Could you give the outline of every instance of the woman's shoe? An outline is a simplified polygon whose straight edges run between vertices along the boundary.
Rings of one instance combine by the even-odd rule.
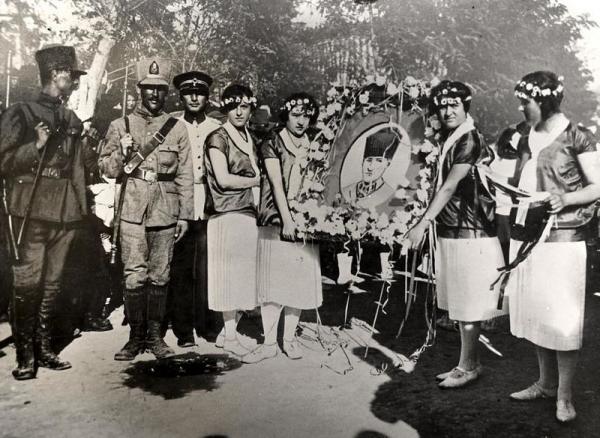
[[[456,388],[464,386],[470,382],[477,379],[479,377],[479,373],[476,368],[470,371],[464,370],[459,367],[455,367],[446,378],[437,385],[441,388],[446,389]]]
[[[277,343],[268,345],[264,344],[260,345],[259,347],[245,355],[240,359],[244,363],[257,363],[263,360],[271,358],[276,357],[278,352],[278,348]]]
[[[557,420],[563,423],[573,421],[576,417],[576,412],[574,406],[570,400],[558,399],[556,405],[556,416]]]
[[[436,380],[441,381],[445,380],[448,376],[449,377],[453,370],[450,370],[450,371],[436,375]],[[479,375],[481,375],[483,370],[483,368],[481,364],[478,364],[474,370],[478,372]]]
[[[243,346],[237,338],[230,339],[224,339],[223,348],[225,352],[231,353],[236,356],[241,357],[246,355],[251,352]]]
[[[283,351],[289,358],[294,360],[303,358],[303,353],[297,338],[294,338],[291,342],[284,339],[283,344]]]
[[[538,382],[532,383],[532,385],[525,389],[511,394],[509,396],[512,400],[523,401],[529,401],[539,399],[548,398],[552,398],[556,397],[557,389],[549,389],[543,388]]]
[[[242,345],[248,350],[252,350],[256,348],[258,344],[256,340],[248,336],[242,334],[238,332],[236,336]],[[215,347],[219,348],[223,348],[225,340],[224,328],[218,335],[215,341]]]

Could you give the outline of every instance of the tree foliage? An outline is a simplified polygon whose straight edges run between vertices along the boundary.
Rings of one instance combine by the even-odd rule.
[[[408,75],[423,77],[435,75],[463,81],[471,85],[475,91],[473,113],[485,133],[492,137],[509,124],[518,121],[517,103],[513,95],[514,84],[526,73],[537,70],[552,70],[565,77],[566,95],[563,109],[576,120],[587,124],[595,113],[598,103],[595,96],[587,90],[593,77],[577,56],[575,44],[581,37],[582,30],[597,25],[585,17],[570,16],[566,7],[554,0],[482,0],[475,2],[468,0],[380,0],[374,5],[373,28],[381,66],[391,68],[402,78]],[[365,7],[350,0],[319,0],[319,7],[330,18],[323,25],[328,31],[339,35],[357,22],[357,17],[364,17],[359,24],[366,33]]]
[[[596,98],[587,88],[592,78],[577,55],[576,43],[581,37],[582,30],[596,25],[587,18],[570,16],[565,6],[553,0],[378,0],[371,5],[353,0],[312,0],[322,15],[320,24],[313,28],[296,21],[298,6],[309,0],[65,0],[75,12],[74,26],[62,37],[63,41],[76,44],[84,65],[90,65],[100,39],[115,40],[107,70],[113,70],[146,56],[161,56],[174,60],[176,72],[192,69],[208,71],[216,80],[215,94],[232,80],[249,83],[263,101],[273,106],[292,91],[305,90],[321,97],[328,86],[344,70],[350,77],[367,73],[365,41],[373,40],[373,60],[377,67],[390,72],[399,80],[409,75],[421,78],[448,77],[469,83],[475,91],[473,113],[483,131],[491,138],[507,125],[520,120],[511,88],[522,75],[533,70],[550,69],[564,76],[566,85],[565,110],[575,120],[588,123],[597,108]],[[19,13],[0,22],[0,32],[21,32],[30,53],[51,36],[33,0],[2,0]]]

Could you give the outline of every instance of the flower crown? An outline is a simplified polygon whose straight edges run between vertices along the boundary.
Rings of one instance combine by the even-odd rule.
[[[304,111],[306,115],[311,116],[315,114],[315,109],[310,99],[306,98],[302,99],[292,99],[285,102],[281,108],[282,111],[287,110],[289,113],[294,107],[299,106],[304,106]]]
[[[452,105],[457,104],[463,102],[469,101],[473,98],[470,95],[463,98],[455,94],[459,92],[458,87],[450,87],[440,89],[433,98],[433,102],[435,106],[441,106]]]
[[[221,101],[221,106],[225,107],[226,106],[230,104],[234,103],[238,105],[242,103],[247,104],[251,104],[249,105],[256,106],[257,104],[257,98],[255,97],[249,97],[245,96],[241,97],[240,96],[236,96],[234,97],[230,97],[225,99]]]
[[[551,95],[558,97],[563,92],[564,88],[563,83],[564,79],[563,75],[558,77],[559,84],[553,89],[549,87],[544,88],[540,88],[535,82],[529,82],[521,81],[518,83],[514,92],[515,96],[520,99],[526,99],[540,97],[547,97]]]

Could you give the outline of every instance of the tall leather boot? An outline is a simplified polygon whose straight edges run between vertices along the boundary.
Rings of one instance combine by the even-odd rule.
[[[164,341],[161,330],[161,326],[166,314],[167,286],[160,286],[149,284],[147,285],[148,295],[147,293],[148,304],[148,323],[147,348],[159,359],[176,354]]]
[[[35,378],[36,374],[34,350],[34,334],[36,319],[36,301],[35,297],[36,293],[36,289],[21,289],[19,288],[14,291],[16,301],[12,303],[10,311],[10,319],[14,342],[16,348],[17,368],[12,371],[13,377],[17,380],[26,380]]]
[[[146,309],[147,301],[145,287],[140,287],[133,289],[126,289],[124,295],[124,303],[130,329],[129,339],[122,349],[115,354],[114,360],[121,361],[131,361],[139,354],[145,352],[146,326]]]
[[[37,360],[38,366],[55,370],[64,370],[72,367],[68,361],[61,360],[53,351],[51,345],[51,333],[52,323],[55,317],[56,305],[60,291],[60,287],[46,285],[44,289],[42,298],[38,313],[37,341],[38,353]]]

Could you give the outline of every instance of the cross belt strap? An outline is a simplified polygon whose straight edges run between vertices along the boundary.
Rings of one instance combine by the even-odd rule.
[[[177,122],[177,119],[170,117],[158,131],[154,133],[152,137],[146,144],[141,146],[127,162],[124,167],[125,174],[129,175],[161,144],[164,142],[166,137]]]

